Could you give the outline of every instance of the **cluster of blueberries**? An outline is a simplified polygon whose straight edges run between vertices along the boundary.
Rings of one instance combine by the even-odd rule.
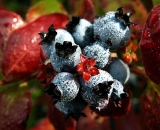
[[[89,103],[91,111],[99,110],[100,111],[107,106],[111,97],[117,107],[121,107],[121,99],[129,96],[125,91],[123,86],[127,81],[129,77],[130,73],[128,65],[123,62],[122,60],[117,57],[111,57],[111,50],[118,50],[126,45],[130,38],[130,24],[135,25],[130,22],[131,13],[123,13],[123,8],[118,8],[117,11],[111,11],[106,13],[105,15],[95,19],[93,23],[90,22],[85,19],[82,19],[78,17],[72,17],[72,20],[66,25],[67,29],[59,29],[55,30],[53,25],[50,26],[47,33],[43,32],[39,33],[42,39],[40,43],[46,56],[48,57],[47,61],[49,62],[54,70],[57,74],[53,78],[50,83],[46,85],[45,92],[52,96],[52,101],[55,105],[58,110],[64,113],[65,118],[72,117],[76,120],[78,120],[80,116],[87,116],[82,112]]]

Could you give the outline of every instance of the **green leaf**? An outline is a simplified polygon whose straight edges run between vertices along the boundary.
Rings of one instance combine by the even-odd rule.
[[[30,8],[26,16],[27,21],[30,22],[34,20],[43,15],[47,14],[56,13],[67,14],[66,10],[65,9],[61,3],[57,0],[42,0],[38,2],[31,7]]]
[[[153,0],[153,5],[156,6],[160,4],[160,0]]]

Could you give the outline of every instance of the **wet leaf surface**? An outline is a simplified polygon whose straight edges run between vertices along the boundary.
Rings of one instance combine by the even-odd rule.
[[[145,26],[143,30],[143,33],[141,37],[140,45],[140,49],[141,51],[143,64],[147,74],[150,79],[154,82],[158,84],[160,84],[160,74],[159,76],[160,70],[160,39],[159,41],[160,33],[160,15],[159,17],[160,9],[160,5],[156,7],[152,9],[152,10],[148,16]]]
[[[150,128],[152,130],[156,130],[160,129],[160,124],[159,126],[160,122],[160,99],[159,86],[153,83],[150,83],[147,88],[145,92],[142,97],[143,115],[144,114],[146,122]]]
[[[33,22],[28,24],[25,26],[12,32],[9,38],[8,39],[6,49],[3,55],[2,60],[2,71],[4,75],[4,81],[7,82],[15,81],[26,78],[38,69],[38,63],[40,56],[40,47],[39,43],[41,40],[40,35],[39,37],[38,33],[43,31],[47,31],[48,27],[52,24],[54,24],[55,28],[65,28],[66,23],[68,22],[68,17],[65,15],[56,13],[54,14],[46,15],[39,18]]]
[[[4,52],[2,51],[4,51],[5,43],[10,33],[14,30],[25,25],[25,23],[23,19],[17,14],[11,11],[4,10],[0,10],[0,29],[1,27],[0,32],[0,51]]]
[[[30,95],[29,91],[21,89],[15,89],[15,87],[12,87],[12,86],[0,91],[0,121],[0,129],[3,130],[14,130],[12,129],[19,130],[25,130],[26,128],[27,122],[31,107],[31,93]]]

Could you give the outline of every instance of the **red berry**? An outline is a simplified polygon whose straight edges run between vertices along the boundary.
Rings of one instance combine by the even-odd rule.
[[[143,30],[143,32],[141,38],[140,45],[140,49],[142,54],[142,58],[145,69],[148,76],[152,81],[158,84],[160,83],[160,49],[160,39],[159,41],[160,33],[160,5],[154,7],[149,14],[147,19],[146,24]]]
[[[14,30],[20,27],[25,25],[25,23],[21,17],[17,14],[13,12],[5,10],[0,10],[0,51],[4,51],[4,49],[5,43],[10,33]]]
[[[4,81],[7,82],[17,81],[18,80],[23,79],[30,75],[38,69],[38,63],[40,56],[40,47],[42,47],[38,44],[41,40],[41,39],[38,33],[43,31],[47,31],[48,27],[52,24],[54,24],[55,28],[64,28],[66,23],[68,22],[68,18],[66,15],[60,14],[54,13],[56,14],[45,15],[39,18],[33,22],[28,24],[27,25],[12,32],[9,38],[8,39],[6,49],[2,57],[2,71],[4,75]]]

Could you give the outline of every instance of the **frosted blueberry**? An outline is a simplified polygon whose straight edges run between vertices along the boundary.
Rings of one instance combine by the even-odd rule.
[[[129,26],[130,22],[130,15],[128,14],[119,13],[119,8],[116,12],[112,11],[108,12],[103,16],[95,20],[94,25],[93,23],[94,32],[94,36],[98,35],[103,42],[107,42],[108,39],[110,39],[112,43],[110,49],[115,50],[116,50],[123,47],[125,45],[126,45],[130,38],[130,30]],[[124,21],[123,17],[125,17],[126,15],[126,17]],[[128,21],[129,22],[125,22],[125,21],[129,20]],[[126,20],[127,17],[128,19]]]
[[[85,19],[81,19],[78,17],[72,17],[72,21],[70,21],[67,25],[67,29],[72,35],[74,39],[76,44],[77,44],[82,48],[86,46],[87,45],[91,44],[93,41],[93,27],[91,23]]]

